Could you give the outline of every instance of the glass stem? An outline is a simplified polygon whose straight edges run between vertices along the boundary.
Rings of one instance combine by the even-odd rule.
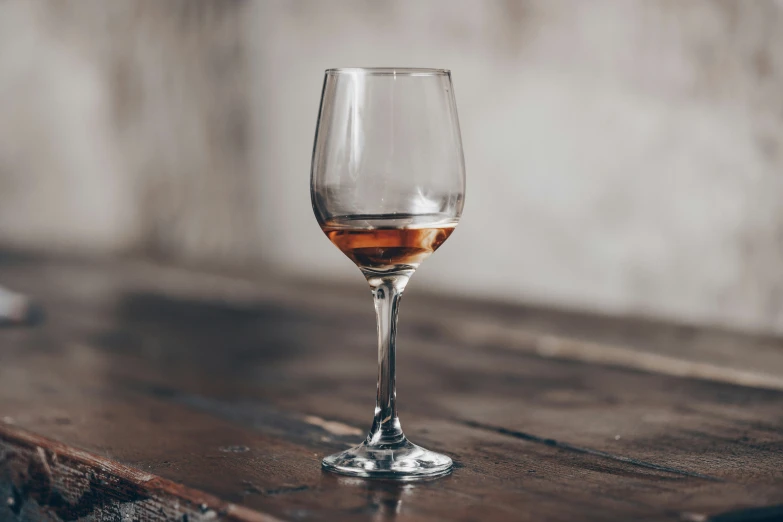
[[[373,424],[365,444],[372,447],[396,447],[406,442],[397,414],[396,401],[396,380],[395,376],[396,348],[395,344],[396,338],[398,307],[405,287],[413,271],[402,271],[392,274],[377,274],[367,271],[365,275],[371,287],[377,316],[378,346],[378,372],[377,397]]]

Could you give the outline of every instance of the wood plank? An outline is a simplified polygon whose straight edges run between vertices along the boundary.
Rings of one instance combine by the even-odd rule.
[[[487,302],[455,297],[444,298],[420,290],[419,285],[411,284],[407,290],[404,309],[406,327],[418,337],[454,338],[477,345],[494,344],[516,350],[528,351],[547,357],[611,364],[678,376],[701,378],[743,385],[783,389],[783,338],[659,321],[637,317],[620,317],[526,305]],[[367,304],[368,290],[359,274],[352,285],[329,285],[322,282],[295,280],[265,274],[228,275],[163,266],[139,260],[122,260],[107,264],[94,259],[62,260],[51,261],[24,253],[0,253],[0,265],[29,292],[36,293],[71,285],[85,273],[85,267],[92,266],[104,276],[90,278],[92,287],[100,280],[104,295],[116,295],[128,289],[185,299],[218,300],[247,305],[272,302],[302,310],[314,311],[323,316],[356,314],[357,321],[371,321],[371,309]],[[48,281],[42,280],[48,272],[54,276]]]
[[[216,497],[145,472],[37,435],[0,424],[0,481],[7,510],[20,520],[42,520],[51,518],[65,520],[88,519],[159,520],[209,520],[218,517],[227,521],[246,522],[273,522],[278,519],[221,500]]]
[[[34,463],[38,450],[21,442],[28,430],[60,442],[74,448],[172,483],[209,495],[214,516],[227,517],[230,504],[248,509],[242,516],[268,516],[292,520],[389,518],[471,520],[604,520],[608,519],[699,520],[733,510],[766,507],[769,514],[783,501],[780,470],[783,463],[783,392],[645,372],[617,365],[541,357],[535,344],[542,335],[591,335],[590,343],[623,324],[598,317],[592,335],[588,326],[572,326],[556,313],[546,324],[545,313],[474,305],[422,295],[419,305],[412,292],[406,297],[400,331],[399,400],[404,428],[412,440],[452,455],[459,467],[452,476],[442,480],[405,486],[336,477],[319,471],[319,459],[358,440],[368,427],[372,411],[375,373],[374,330],[370,301],[362,289],[303,288],[279,280],[255,287],[246,282],[130,263],[26,261],[0,264],[0,279],[41,298],[49,320],[40,328],[0,330],[0,416],[4,449],[27,456],[0,464],[2,494],[14,497],[7,475]],[[511,323],[518,313],[527,339],[462,334],[470,329],[447,329],[460,321]],[[106,494],[100,502],[107,513],[120,513],[125,503]],[[23,500],[37,515],[50,508],[29,493]],[[173,506],[176,493],[153,494],[154,501]],[[677,335],[658,338],[673,353]],[[51,466],[53,474],[67,476],[69,467]],[[21,493],[25,483],[14,475],[10,480]],[[549,330],[536,334],[530,324],[545,324]],[[776,339],[762,342],[774,354]],[[731,341],[741,344],[744,336],[730,333]],[[199,511],[181,512],[197,518]]]

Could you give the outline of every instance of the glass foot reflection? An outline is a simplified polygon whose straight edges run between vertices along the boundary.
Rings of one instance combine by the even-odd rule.
[[[322,465],[326,470],[347,475],[369,478],[380,478],[402,480],[407,481],[442,476],[452,472],[452,460],[447,456],[421,448],[405,439],[400,443],[393,445],[368,446],[366,442],[360,445],[342,452],[324,458]]]

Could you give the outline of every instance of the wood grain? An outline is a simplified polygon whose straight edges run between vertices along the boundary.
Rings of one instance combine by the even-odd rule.
[[[0,423],[1,484],[11,488],[6,497],[6,507],[18,518],[32,520],[50,518],[69,520],[117,518],[139,520],[151,519],[208,520],[219,517],[225,520],[241,522],[275,522],[275,518],[223,501],[213,496],[116,462]]]
[[[235,279],[133,262],[47,259],[0,256],[0,280],[38,298],[46,308],[48,322],[36,328],[0,330],[0,497],[0,520],[77,519],[185,519],[402,520],[729,520],[777,514],[783,498],[783,392],[777,389],[737,385],[731,378],[663,372],[634,363],[634,356],[603,359],[540,351],[554,339],[730,369],[728,345],[738,347],[735,359],[748,360],[758,351],[768,363],[761,369],[746,361],[741,370],[775,376],[783,357],[780,340],[652,322],[447,299],[409,291],[402,310],[398,364],[398,400],[403,426],[411,440],[451,455],[457,464],[454,474],[441,480],[405,485],[343,478],[320,471],[320,458],[360,440],[372,417],[376,355],[372,309],[366,289],[262,280]],[[710,359],[707,339],[715,339],[717,355]]]

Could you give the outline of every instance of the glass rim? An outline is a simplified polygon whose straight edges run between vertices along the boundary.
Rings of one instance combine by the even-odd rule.
[[[394,76],[446,76],[450,75],[451,71],[447,69],[431,68],[395,67],[356,67],[354,68],[331,68],[326,70],[325,74],[329,75],[348,74]]]

